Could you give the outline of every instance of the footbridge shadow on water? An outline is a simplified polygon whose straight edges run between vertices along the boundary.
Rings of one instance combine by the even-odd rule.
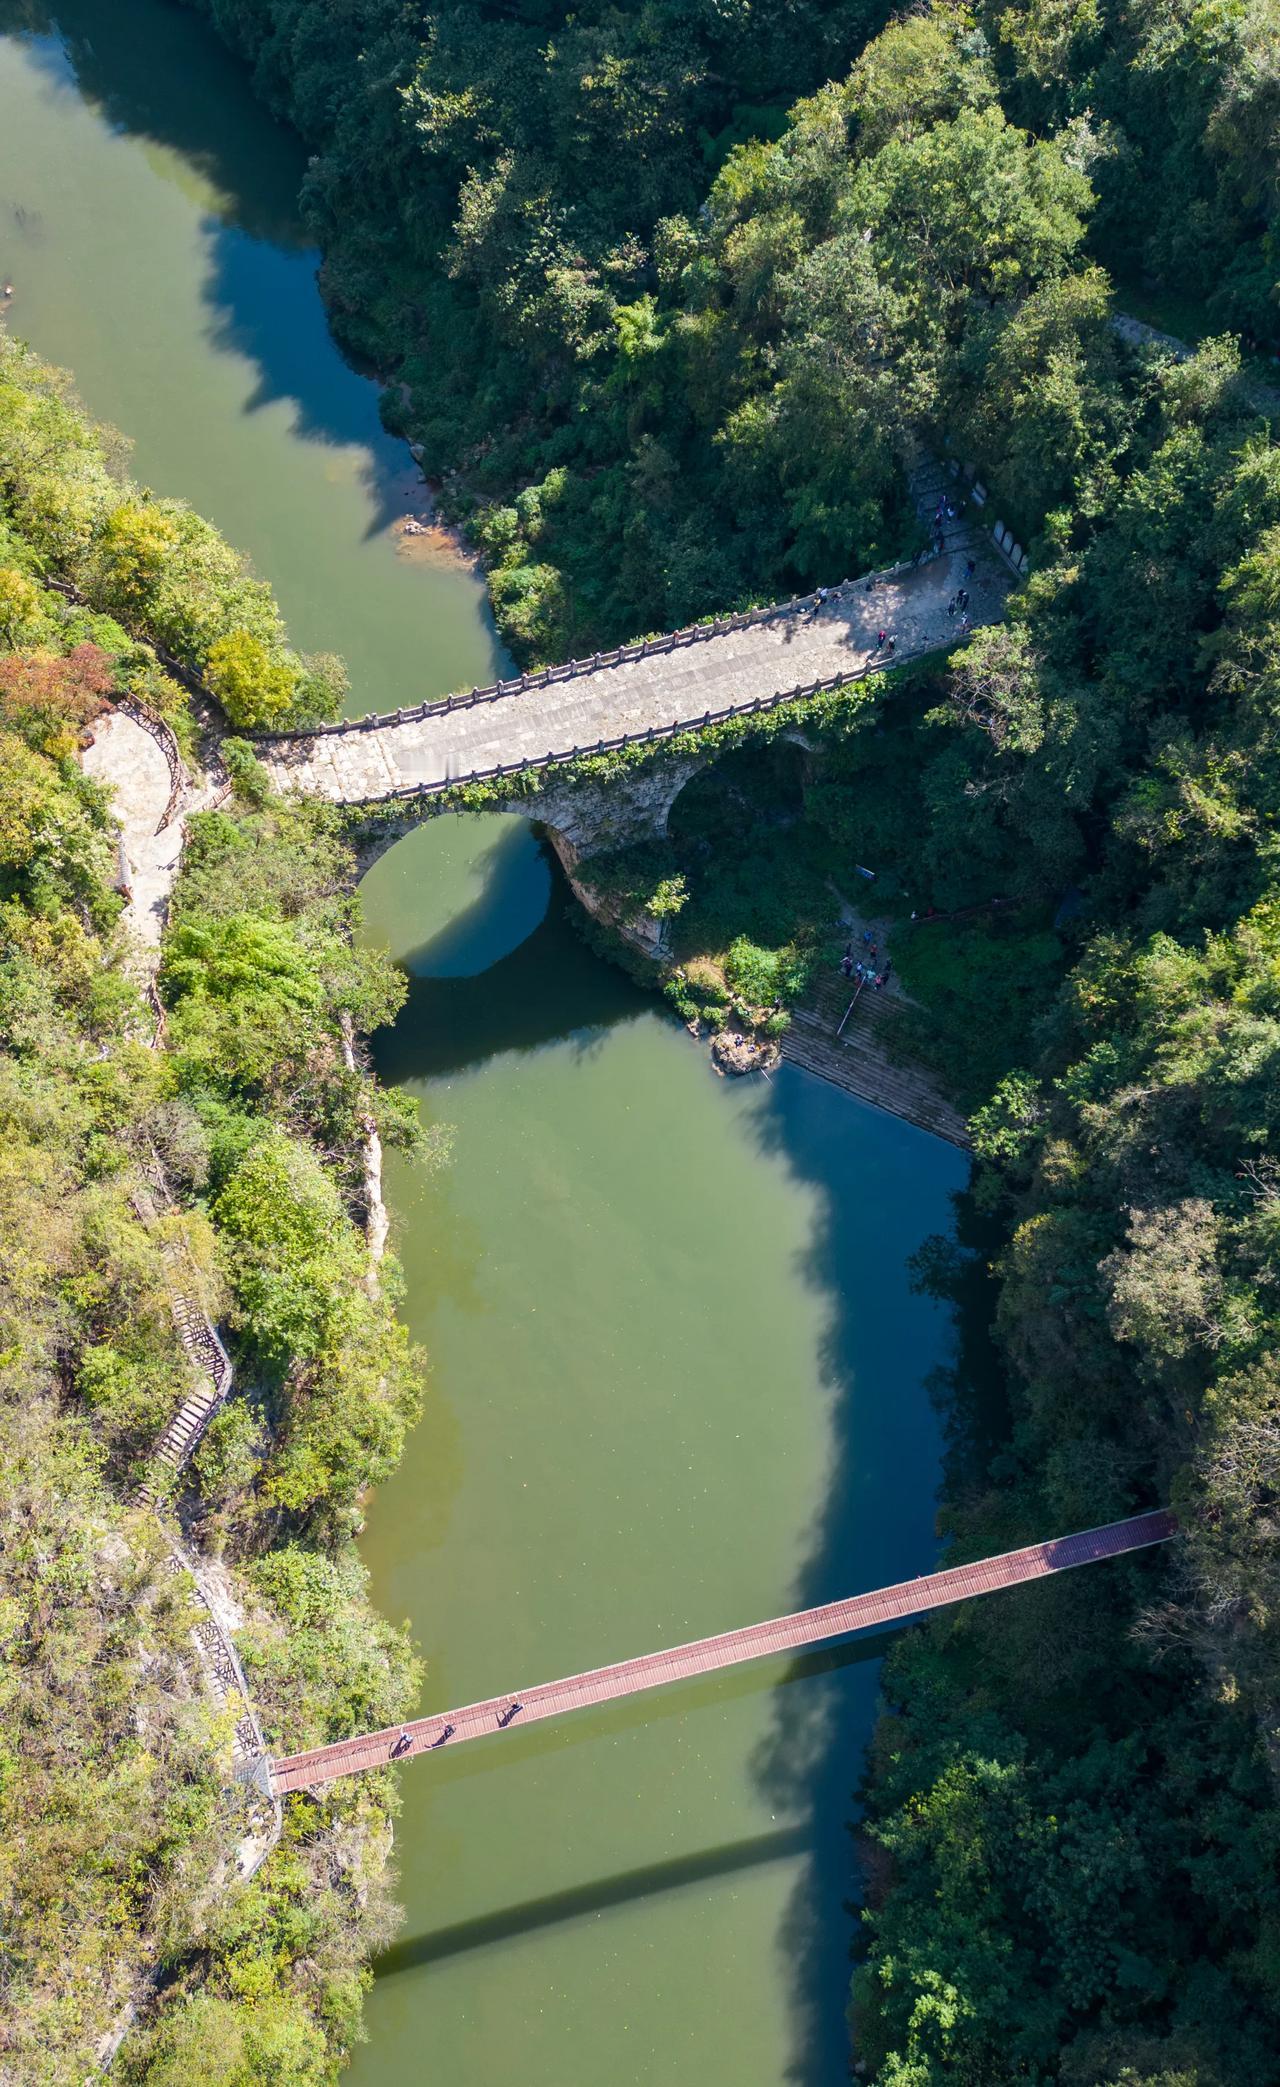
[[[375,1963],[379,1979],[524,1937],[532,1933],[701,1883],[720,1880],[770,1862],[791,1858],[803,1852],[807,1833],[801,1827],[785,1827],[718,1848],[697,1851],[560,1891],[398,1943]]]
[[[510,1941],[525,1935],[688,1886],[708,1882],[808,1852],[812,1828],[800,1822],[723,1845],[648,1864],[400,1940],[375,1961],[375,1974],[381,1978]],[[445,1755],[433,1767],[439,1786],[511,1768],[514,1761],[559,1753],[573,1744],[591,1743],[648,1725],[685,1720],[697,1709],[755,1696],[859,1666],[875,1665],[902,1633],[893,1628],[866,1638],[715,1675],[639,1699],[631,1698],[597,1708],[581,1720],[514,1733],[504,1748]]]

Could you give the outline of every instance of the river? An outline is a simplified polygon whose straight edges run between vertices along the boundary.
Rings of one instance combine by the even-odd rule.
[[[364,1550],[380,1606],[410,1623],[429,1664],[424,1707],[440,1707],[855,1591],[930,1566],[940,1443],[926,1381],[949,1347],[947,1321],[908,1289],[907,1260],[926,1234],[946,1227],[966,1168],[960,1154],[785,1067],[772,1083],[722,1084],[666,1014],[577,938],[560,874],[525,823],[493,818],[437,821],[392,851],[365,882],[369,934],[391,947],[412,980],[407,1009],[378,1047],[379,1068],[453,1129],[452,1164],[427,1180],[389,1170],[408,1321],[433,1361],[427,1411],[397,1475],[371,1503]],[[845,1824],[874,1710],[880,1644],[711,1678],[408,1769],[398,1836],[404,1928],[377,1971],[354,2087],[445,2077],[460,2087],[597,2087],[597,2082],[824,2087],[843,2075],[852,1869]],[[303,152],[254,102],[243,75],[202,25],[161,0],[66,0],[54,22],[35,5],[0,5],[0,269],[15,285],[11,326],[75,373],[87,406],[134,437],[137,474],[209,514],[273,582],[299,644],[346,655],[355,710],[399,704],[488,678],[498,658],[475,575],[398,537],[393,523],[420,499],[406,451],[379,431],[374,386],[347,368],[329,340],[294,202]]]

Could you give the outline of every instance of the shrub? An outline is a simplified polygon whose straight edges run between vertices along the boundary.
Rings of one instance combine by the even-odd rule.
[[[300,678],[297,667],[248,631],[239,628],[214,641],[205,663],[205,676],[212,691],[233,725],[249,728],[271,727],[287,721],[292,715]]]
[[[795,999],[804,991],[811,974],[813,957],[790,944],[771,950],[754,943],[744,936],[739,936],[729,947],[724,968],[729,985],[753,1006],[766,1006],[776,998]]]

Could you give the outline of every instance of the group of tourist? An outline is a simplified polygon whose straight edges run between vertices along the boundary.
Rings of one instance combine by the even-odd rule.
[[[878,946],[873,933],[868,929],[862,932],[862,943],[867,952],[867,957],[856,957],[852,938],[848,943],[840,965],[846,979],[851,980],[856,977],[860,986],[869,985],[876,991],[883,989],[892,972],[892,960],[886,957],[882,967],[878,967]]]
[[[414,1735],[406,1726],[400,1732],[390,1749],[390,1760],[399,1760],[412,1752],[414,1745]],[[496,1722],[499,1729],[506,1729],[522,1711],[523,1705],[517,1700],[511,1703],[504,1712],[497,1714]],[[456,1725],[447,1722],[434,1740],[430,1742],[429,1750],[433,1750],[446,1744],[456,1731]]]
[[[953,619],[959,612],[961,630],[967,633],[971,628],[971,620],[969,610],[971,597],[967,588],[962,586],[949,600],[947,614]]]

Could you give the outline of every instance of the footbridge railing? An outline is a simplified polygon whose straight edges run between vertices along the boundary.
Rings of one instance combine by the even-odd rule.
[[[1178,1532],[1173,1512],[1161,1507],[1114,1523],[926,1575],[876,1591],[537,1686],[269,1762],[264,1777],[274,1795],[312,1788],[340,1777],[507,1730],[767,1656],[807,1648],[873,1626],[902,1622],[974,1597],[1164,1543]]]

